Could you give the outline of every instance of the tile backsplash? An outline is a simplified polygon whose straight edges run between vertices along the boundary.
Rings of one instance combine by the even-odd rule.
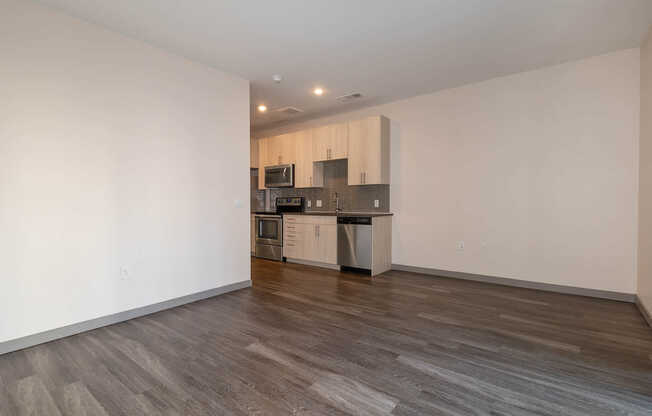
[[[251,206],[253,211],[265,209],[266,192],[269,193],[269,210],[276,210],[275,203],[277,197],[304,196],[306,203],[306,211],[335,211],[335,194],[337,193],[340,203],[340,208],[345,211],[359,211],[390,212],[390,185],[378,185],[348,186],[347,181],[347,170],[348,166],[347,159],[324,162],[324,188],[281,188],[258,191],[257,187],[258,171],[252,169],[251,180]],[[379,208],[374,207],[374,200],[379,200]],[[322,207],[317,207],[317,200],[322,200]],[[308,201],[311,201],[311,207],[308,209]]]

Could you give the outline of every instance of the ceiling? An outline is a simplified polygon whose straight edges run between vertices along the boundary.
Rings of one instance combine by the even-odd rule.
[[[284,0],[269,1],[242,0],[40,0],[72,15],[242,77],[251,81],[252,127],[261,128],[348,110],[430,92],[567,61],[638,46],[652,23],[652,0]],[[275,116],[273,110],[286,106],[298,107],[304,112],[293,116]],[[334,98],[358,91],[365,97],[345,104]],[[321,98],[311,95],[311,89],[319,84],[327,91]],[[263,102],[269,109],[267,116],[258,114],[254,108]],[[281,74],[284,80],[277,85],[272,79],[272,74]]]

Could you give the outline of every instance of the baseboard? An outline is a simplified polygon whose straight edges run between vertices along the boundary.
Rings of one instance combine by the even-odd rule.
[[[646,308],[637,295],[636,298],[635,302],[637,307],[650,327],[652,327],[652,315]]]
[[[286,258],[287,263],[292,263],[304,265],[311,266],[326,268],[334,270],[340,270],[340,266],[326,263],[310,261],[306,260],[302,260],[290,258]]]
[[[204,291],[172,299],[158,303],[137,308],[122,312],[93,319],[16,339],[0,343],[0,355],[52,341],[95,329],[129,320],[186,304],[209,298],[251,286],[251,280],[246,280]]]
[[[635,294],[617,292],[551,284],[515,279],[490,276],[460,272],[418,267],[396,264],[392,264],[392,270],[412,272],[436,276],[475,281],[513,287],[541,290],[551,292],[605,299],[634,303],[636,298]]]

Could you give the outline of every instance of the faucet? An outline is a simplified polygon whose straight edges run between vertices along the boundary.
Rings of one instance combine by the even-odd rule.
[[[335,192],[333,197],[335,204],[335,210],[336,214],[342,211],[342,210],[340,207],[340,203],[339,196],[337,192]]]

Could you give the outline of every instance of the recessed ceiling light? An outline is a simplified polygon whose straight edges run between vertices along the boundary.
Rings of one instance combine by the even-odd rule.
[[[314,88],[313,93],[318,96],[324,95],[323,94],[324,92],[323,88],[319,87],[315,87],[317,88]]]
[[[264,105],[260,105],[257,107],[259,112],[263,113],[267,111],[267,107]]]

